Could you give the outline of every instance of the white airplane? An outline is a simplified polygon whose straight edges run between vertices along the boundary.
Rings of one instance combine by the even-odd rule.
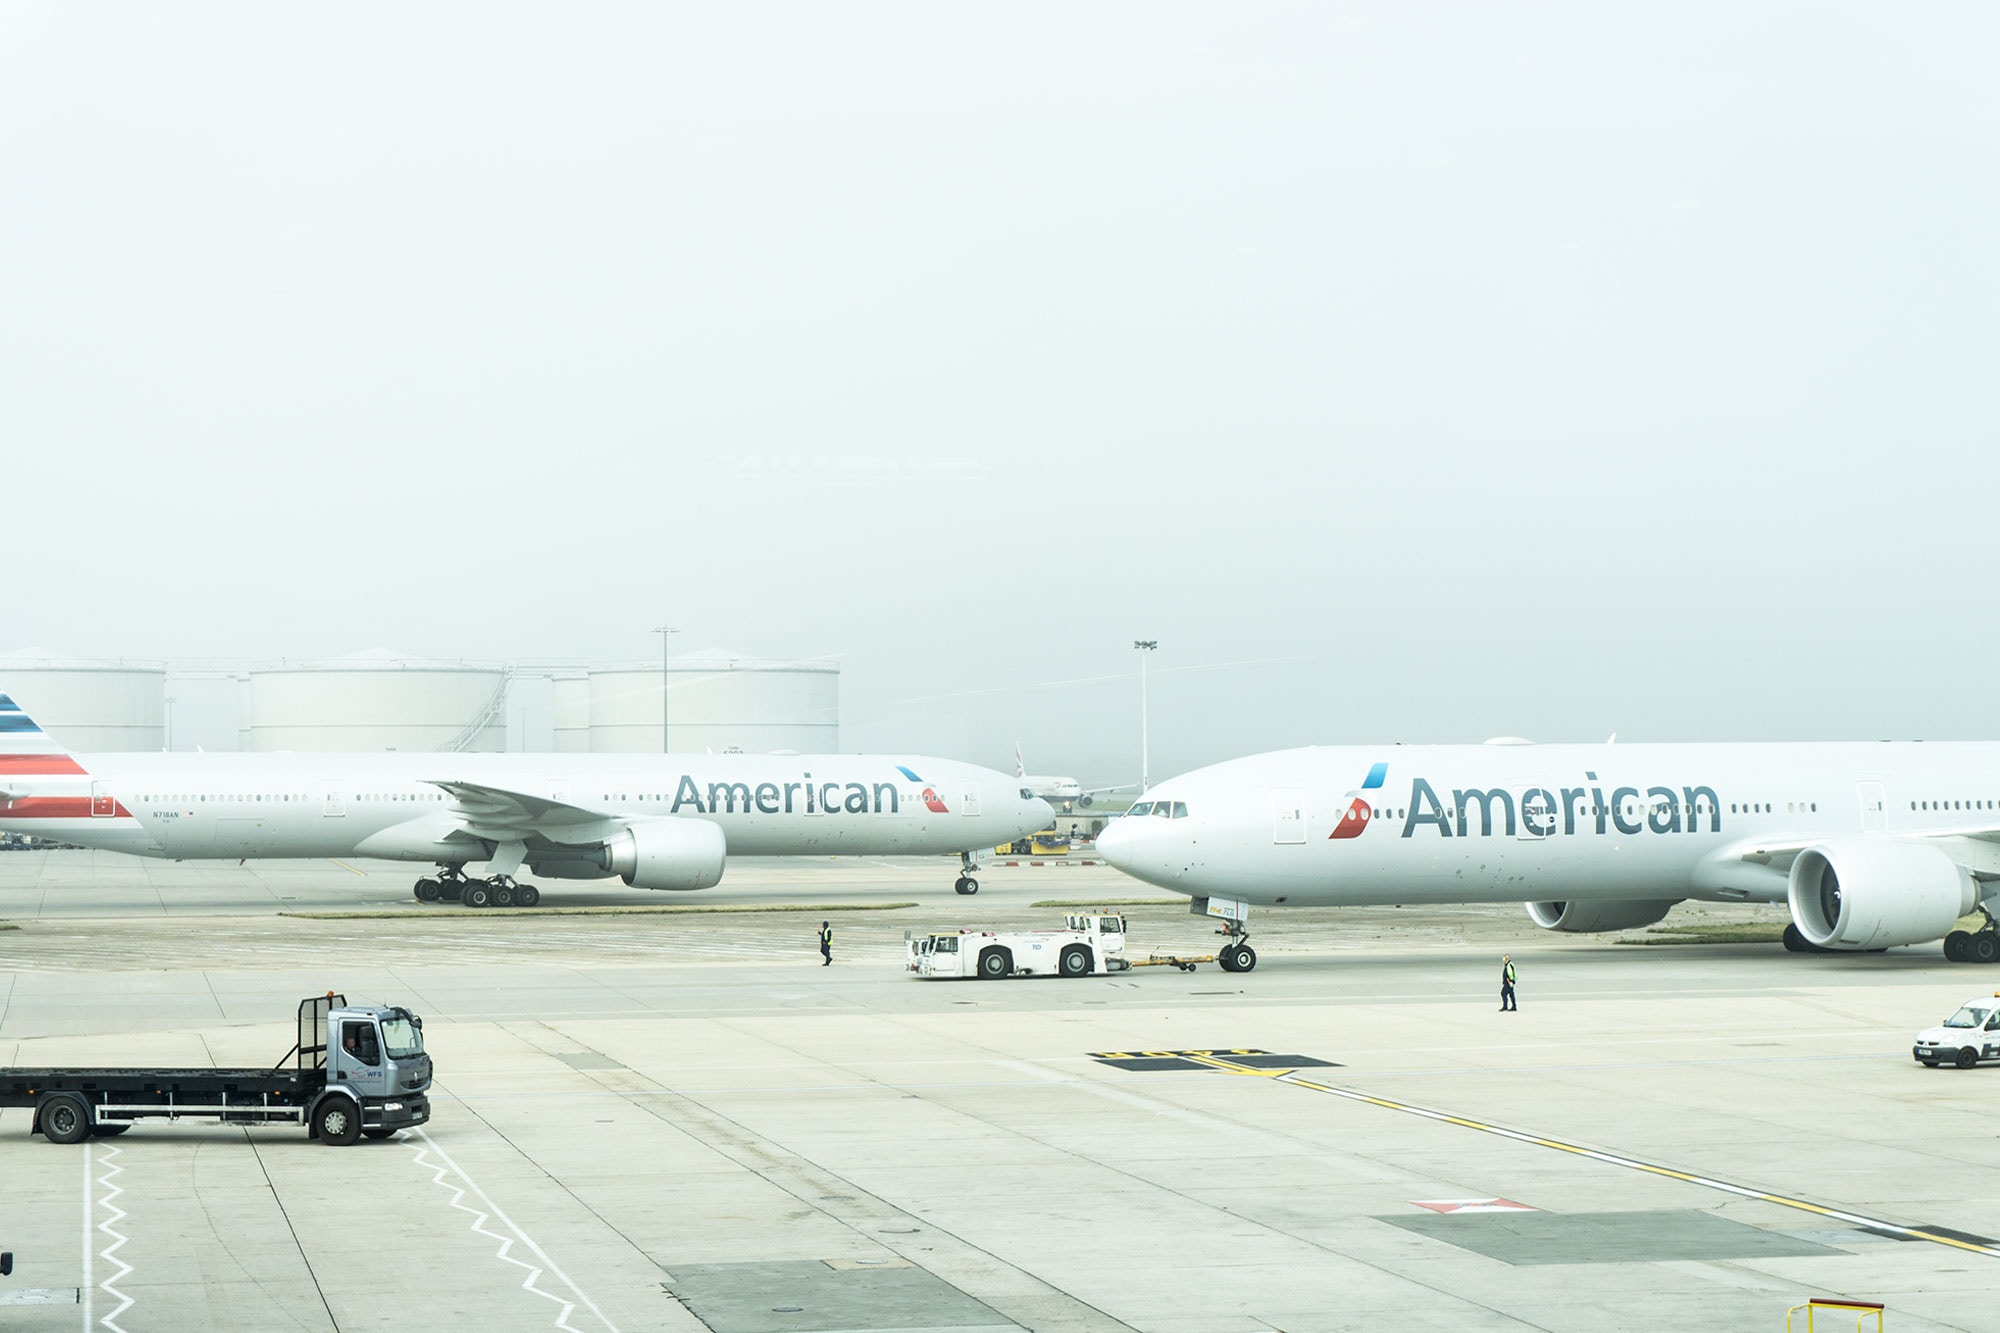
[[[540,890],[514,878],[523,866],[546,879],[621,879],[633,888],[701,890],[719,882],[727,855],[961,854],[957,893],[977,893],[973,852],[1047,826],[1053,811],[1013,778],[988,768],[921,756],[861,756],[409,754],[70,754],[56,745],[10,697],[0,693],[0,830],[108,850],[177,860],[288,857],[363,857],[437,863],[442,872],[415,883],[419,900],[456,899],[475,907],[536,904]],[[464,867],[483,862],[485,876],[468,880]]]
[[[1017,779],[1021,786],[1052,804],[1060,803],[1066,810],[1073,804],[1086,808],[1092,805],[1095,796],[1126,789],[1132,785],[1083,789],[1076,778],[1067,776],[1039,775],[1027,775],[1021,749],[1016,745]]]
[[[1681,900],[1786,903],[1792,918],[1784,942],[1793,951],[1873,951],[1945,937],[1945,954],[1955,961],[2000,962],[2000,743],[1872,743],[1535,745],[1509,739],[1478,746],[1315,747],[1252,756],[1201,769],[1157,785],[1097,838],[1098,853],[1127,874],[1195,898],[1194,908],[1223,920],[1225,968],[1245,972],[1255,965],[1246,924],[1250,905],[1305,906],[1524,901],[1535,925],[1558,931],[1621,930],[1652,924]],[[1987,920],[1978,932],[1954,930],[1954,922],[1977,909]]]

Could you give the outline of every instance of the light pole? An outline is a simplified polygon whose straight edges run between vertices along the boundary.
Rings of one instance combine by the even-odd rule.
[[[1140,792],[1142,797],[1149,787],[1149,774],[1147,696],[1147,669],[1148,655],[1159,646],[1155,640],[1136,640],[1132,646],[1141,653],[1141,777]]]
[[[654,630],[662,636],[662,709],[663,753],[670,753],[670,733],[668,729],[668,637],[681,631],[676,627],[661,625]]]

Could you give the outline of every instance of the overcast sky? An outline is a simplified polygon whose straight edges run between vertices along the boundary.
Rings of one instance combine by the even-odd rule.
[[[1112,782],[1136,770],[1135,637],[1154,638],[1153,775],[1279,745],[1401,740],[2000,737],[1996,387],[2000,339],[2000,11],[1985,3],[1897,5],[943,4],[0,6],[0,549],[9,571],[0,646],[154,658],[324,656],[386,643],[434,657],[642,659],[662,618],[687,628],[679,644],[843,661],[844,748],[936,751],[1001,765],[1019,738],[1034,768]]]

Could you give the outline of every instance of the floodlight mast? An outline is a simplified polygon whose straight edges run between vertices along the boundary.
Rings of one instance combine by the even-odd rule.
[[[655,628],[655,632],[662,636],[662,754],[670,752],[670,733],[668,723],[668,644],[669,636],[681,632],[678,627],[663,625]]]
[[[1157,640],[1134,640],[1133,647],[1141,653],[1141,777],[1140,790],[1142,797],[1149,787],[1147,668],[1148,657],[1158,646]]]

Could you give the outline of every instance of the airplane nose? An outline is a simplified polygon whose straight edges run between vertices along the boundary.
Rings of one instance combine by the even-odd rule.
[[[1036,798],[1031,802],[1030,811],[1038,815],[1040,822],[1039,827],[1048,827],[1053,825],[1055,818],[1055,812],[1051,803],[1043,798]]]
[[[1129,870],[1132,835],[1124,816],[1112,820],[1097,837],[1095,847],[1099,855],[1116,869]]]

